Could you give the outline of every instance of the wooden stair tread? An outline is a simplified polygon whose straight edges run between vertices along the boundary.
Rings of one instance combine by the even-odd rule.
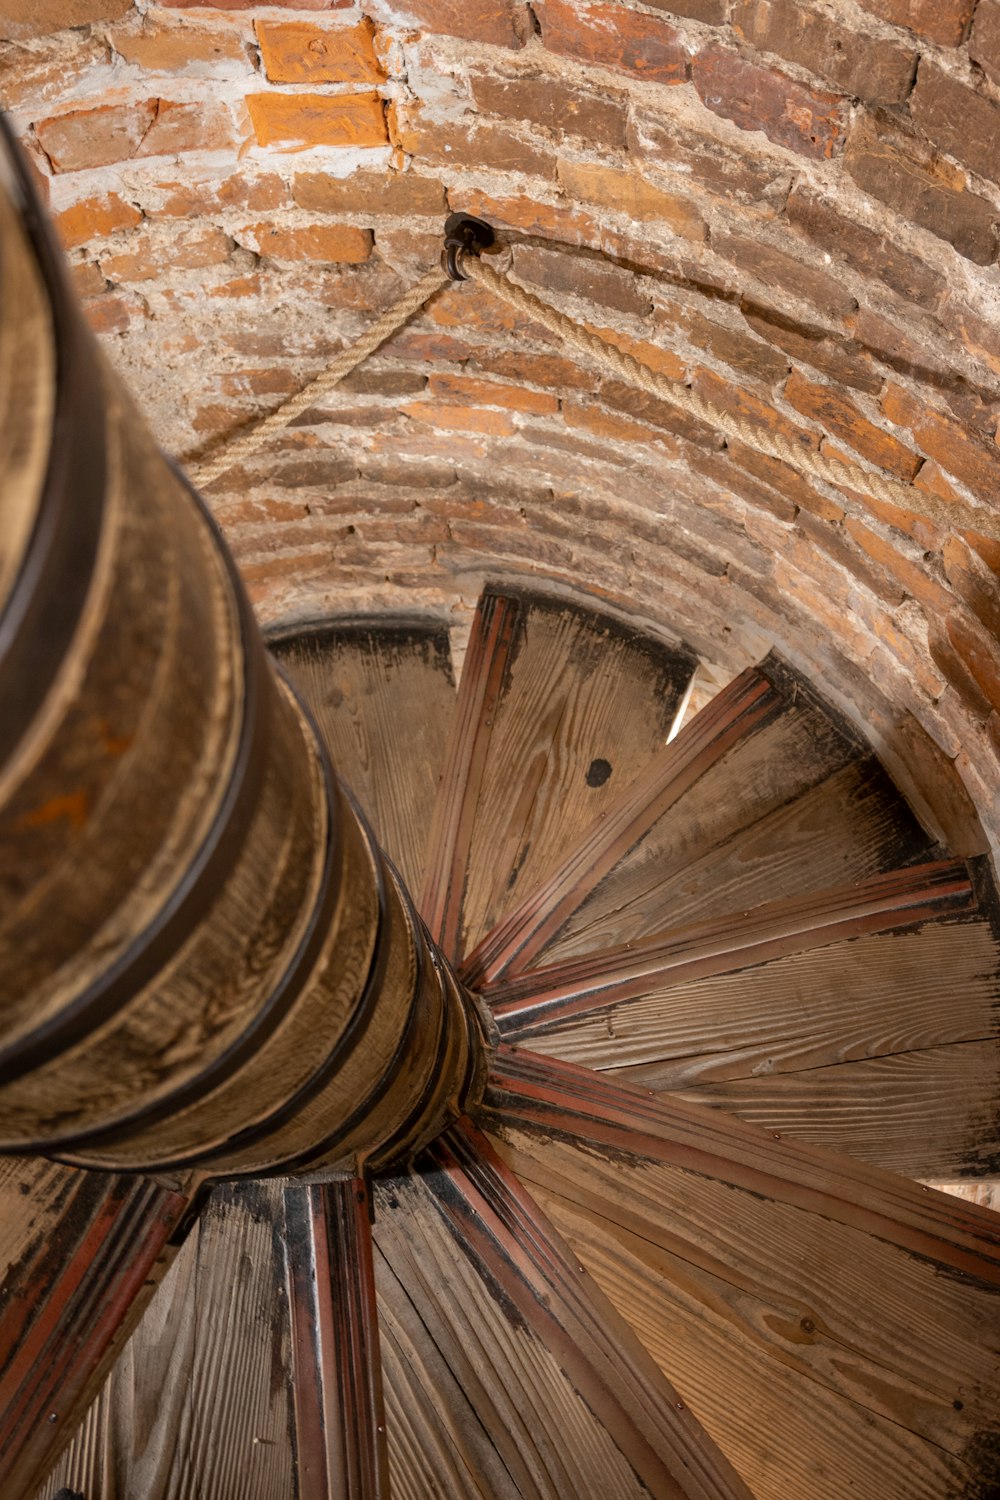
[[[332,621],[299,628],[270,638],[268,644],[304,698],[326,743],[334,768],[356,795],[379,840],[412,890],[419,889],[426,857],[429,823],[443,764],[455,696],[448,631],[445,624],[423,618]]]
[[[614,1087],[577,1082],[580,1070],[557,1064],[553,1074],[525,1059],[522,1098],[516,1057],[500,1065],[494,1113],[504,1155],[623,1315],[628,1318],[760,1500],[826,1500],[833,1491],[869,1500],[941,1500],[944,1495],[986,1494],[997,1475],[988,1434],[995,1431],[1000,1364],[1000,1217],[981,1210],[966,1219],[964,1206],[857,1164],[806,1151],[727,1119],[724,1129],[732,1156],[716,1157],[710,1113],[627,1096],[619,1109]],[[818,1169],[838,1161],[822,1190],[803,1191]],[[694,1140],[705,1115],[705,1152],[681,1144],[685,1132]]]
[[[480,601],[465,662],[446,771],[436,809],[432,839],[435,856],[421,904],[426,920],[450,957],[461,956],[500,921],[524,892],[539,883],[585,830],[632,781],[667,738],[694,668],[694,659],[682,649],[661,644],[614,619],[564,600],[493,588]]]

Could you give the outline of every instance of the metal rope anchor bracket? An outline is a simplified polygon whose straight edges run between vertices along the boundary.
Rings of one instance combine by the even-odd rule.
[[[458,212],[450,215],[444,224],[445,236],[443,256],[443,266],[450,280],[457,282],[469,279],[461,267],[461,257],[466,254],[477,256],[496,245],[496,236],[492,227],[486,222],[469,214]]]

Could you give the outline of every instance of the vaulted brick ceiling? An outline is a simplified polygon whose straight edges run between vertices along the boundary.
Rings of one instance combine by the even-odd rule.
[[[451,288],[336,394],[253,460],[213,484],[208,495],[239,556],[265,619],[430,606],[463,621],[485,575],[514,571],[586,590],[685,638],[723,675],[775,645],[869,727],[888,762],[960,851],[1000,837],[1000,546],[971,530],[965,507],[999,504],[1000,334],[996,226],[1000,211],[1000,0],[536,0],[310,0],[301,6],[113,0],[0,0],[3,97],[33,155],[91,321],[169,450],[188,454],[280,402],[438,257],[445,211],[467,208],[514,232],[513,272],[679,381],[800,441],[871,461],[957,505],[954,531],[802,478],[607,378],[475,287]]]

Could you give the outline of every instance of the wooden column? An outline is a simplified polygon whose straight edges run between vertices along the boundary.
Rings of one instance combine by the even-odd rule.
[[[476,1042],[462,994],[330,764],[308,715],[268,657],[226,547],[197,497],[164,458],[96,347],[69,296],[57,252],[10,142],[0,210],[3,288],[0,300],[0,966],[0,1150],[52,1153],[83,1166],[154,1170],[190,1164],[218,1173],[286,1171],[332,1164],[347,1170],[397,1157],[436,1133],[460,1105],[475,1069]]]

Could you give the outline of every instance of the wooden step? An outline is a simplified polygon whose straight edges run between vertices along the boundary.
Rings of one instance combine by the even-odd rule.
[[[999,1113],[988,1102],[1000,1098],[1000,927],[986,862],[944,861],[905,869],[838,890],[809,894],[692,925],[658,938],[527,972],[484,991],[502,1034],[544,1053],[587,1065],[656,1091],[678,1091],[733,1110],[755,1122],[913,1176],[960,1177],[1000,1171]]]
[[[931,1500],[991,1494],[998,1477],[995,1440],[1000,1382],[1000,1217],[842,1157],[800,1145],[683,1101],[653,1099],[571,1065],[503,1048],[487,1094],[487,1113],[502,1136],[501,1153],[643,1341],[759,1500],[824,1500],[847,1493],[859,1500]]]
[[[323,622],[291,627],[269,637],[268,645],[301,694],[318,725],[334,767],[356,795],[378,838],[411,889],[418,890],[423,877],[430,818],[442,771],[455,697],[448,628],[443,622],[422,618],[381,618]]]
[[[556,872],[508,915],[462,966],[465,982],[477,987],[539,964],[634,941],[699,917],[868,876],[909,862],[927,852],[931,843],[855,733],[773,656],[732,682],[665,747],[630,788],[590,827]]]
[[[589,824],[612,806],[668,738],[695,664],[689,652],[643,635],[622,622],[568,601],[497,587],[486,590],[479,603],[460,684],[459,701],[432,832],[433,857],[421,902],[424,918],[450,958],[460,957],[485,934],[573,848]]]
[[[751,1500],[746,1490],[634,1336],[479,1133],[466,1125],[451,1132],[427,1152],[415,1172],[386,1181],[376,1189],[376,1272],[383,1337],[388,1431],[394,1500],[424,1500],[428,1496],[482,1496],[484,1500],[566,1500],[571,1497]]]

